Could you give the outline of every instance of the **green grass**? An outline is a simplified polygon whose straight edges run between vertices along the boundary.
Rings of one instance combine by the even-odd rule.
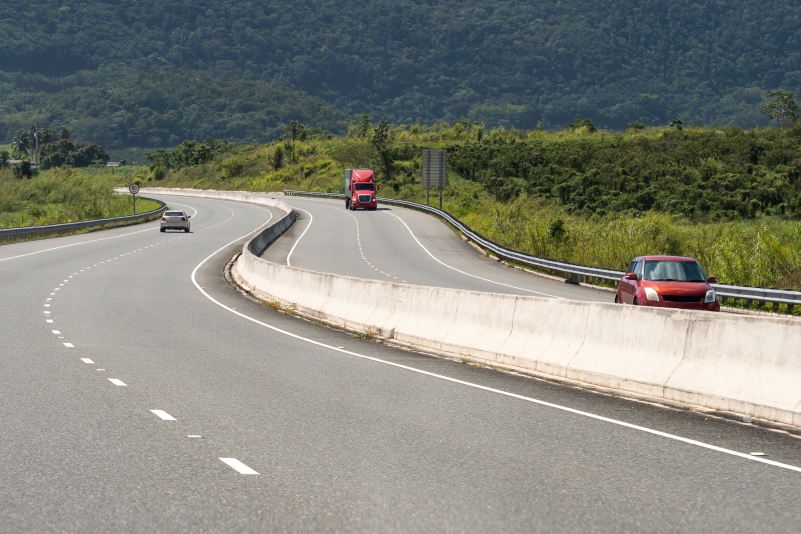
[[[126,175],[121,171],[114,172],[104,169],[54,169],[40,172],[35,178],[21,180],[15,179],[9,169],[0,170],[0,228],[54,224],[127,215],[132,214],[132,202],[130,197],[115,195],[113,189],[115,182],[126,181]],[[141,213],[155,209],[159,206],[155,201],[137,200],[137,212]]]

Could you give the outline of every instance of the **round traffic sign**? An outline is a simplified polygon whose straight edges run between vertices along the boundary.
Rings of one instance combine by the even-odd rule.
[[[138,193],[140,188],[139,187],[137,184],[131,184],[129,187],[129,192],[134,195]]]

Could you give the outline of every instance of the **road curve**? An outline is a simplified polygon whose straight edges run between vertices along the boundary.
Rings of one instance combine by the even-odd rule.
[[[751,426],[398,350],[293,318],[241,297],[222,277],[222,267],[251,233],[281,216],[281,212],[243,203],[163,196],[169,205],[193,213],[191,234],[158,232],[156,223],[0,247],[0,531],[574,531],[792,531],[799,523],[799,473],[783,467],[758,463],[726,452],[765,452],[772,461],[801,467],[798,439]],[[416,213],[404,211],[357,213],[358,240],[350,214],[316,201],[290,199],[306,216],[268,252],[294,265],[373,278],[509,292],[539,290],[569,299],[582,288],[545,282],[468,254],[460,240]],[[620,421],[656,430],[663,435],[619,425]]]

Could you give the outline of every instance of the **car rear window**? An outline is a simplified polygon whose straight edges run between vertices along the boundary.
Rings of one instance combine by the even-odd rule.
[[[164,214],[167,216],[183,216],[184,214],[183,212],[179,211],[169,211]]]
[[[375,188],[374,184],[368,183],[356,183],[355,185],[355,189],[358,190],[364,190],[373,191],[376,189]]]
[[[644,280],[661,281],[703,282],[707,279],[706,278],[702,268],[697,262],[668,260],[646,260],[644,264],[644,272],[643,276]]]

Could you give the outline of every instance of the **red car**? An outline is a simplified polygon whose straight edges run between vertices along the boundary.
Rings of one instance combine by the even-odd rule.
[[[627,304],[711,311],[720,311],[720,305],[715,291],[710,284],[718,282],[715,277],[707,277],[700,263],[692,258],[672,256],[644,256],[633,259],[618,285],[615,302]]]

